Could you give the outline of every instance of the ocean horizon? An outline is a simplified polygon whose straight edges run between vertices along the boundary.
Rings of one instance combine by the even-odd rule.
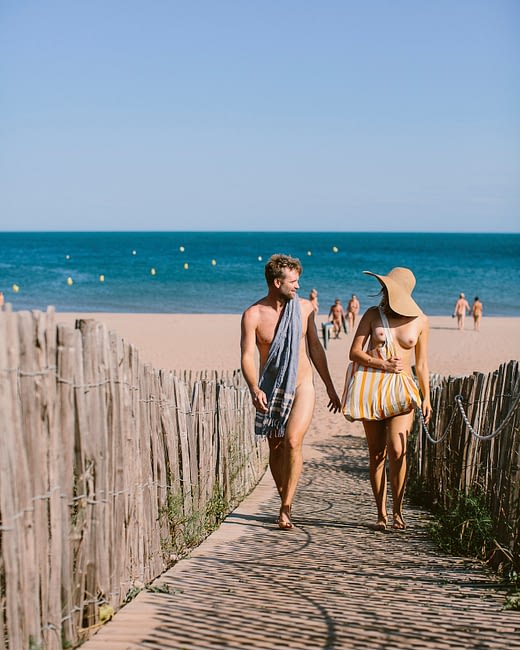
[[[250,232],[140,232],[0,232],[0,290],[15,310],[37,309],[45,310],[49,304],[64,312],[239,313],[267,293],[263,272],[265,263],[272,253],[285,253],[300,258],[303,268],[299,294],[307,298],[312,287],[318,289],[321,314],[327,311],[337,297],[345,304],[353,293],[359,297],[362,311],[378,301],[379,285],[375,279],[363,274],[365,270],[385,274],[396,265],[411,268],[418,280],[413,296],[427,315],[450,315],[458,295],[463,291],[470,305],[476,295],[484,303],[484,316],[520,316],[520,233],[470,233]]]

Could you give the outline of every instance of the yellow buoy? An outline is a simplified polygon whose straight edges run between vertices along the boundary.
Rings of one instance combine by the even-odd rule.
[[[67,279],[67,284],[70,286],[72,286],[73,282],[72,276],[71,278],[70,275]]]
[[[150,270],[150,274],[153,276],[157,275],[156,274],[156,269],[152,267]]]
[[[18,293],[20,290],[20,289],[19,285],[15,284],[12,285],[12,290],[14,293]]]
[[[185,247],[181,245],[179,248],[180,253],[181,252],[184,252],[185,251]]]
[[[104,274],[100,274],[99,276],[99,280],[100,282],[104,282],[105,281],[105,277]]]
[[[186,271],[189,267],[188,263],[184,263],[183,267]]]
[[[339,250],[338,247],[334,246],[332,248],[332,252],[334,253],[338,253]]]
[[[218,265],[217,264],[217,261],[214,259],[211,260],[211,265],[214,266]]]

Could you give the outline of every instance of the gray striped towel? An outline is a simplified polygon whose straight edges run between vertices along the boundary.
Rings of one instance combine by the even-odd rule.
[[[255,431],[256,435],[267,437],[283,437],[294,399],[296,386],[302,328],[301,308],[299,298],[295,298],[288,301],[283,311],[273,340],[270,347],[268,356],[259,381],[259,387],[266,393],[268,404],[268,410],[265,414],[257,411],[255,422]]]

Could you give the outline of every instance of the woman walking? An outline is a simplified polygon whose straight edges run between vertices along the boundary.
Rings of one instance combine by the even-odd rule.
[[[387,496],[386,463],[388,458],[388,470],[393,506],[392,529],[401,530],[406,528],[402,510],[407,470],[406,461],[407,439],[413,423],[415,406],[420,406],[426,423],[430,418],[431,412],[427,355],[429,328],[427,318],[411,296],[415,283],[415,277],[409,269],[398,267],[391,270],[387,276],[364,272],[377,278],[382,287],[380,304],[369,308],[363,316],[357,329],[350,351],[350,360],[367,376],[365,368],[371,369],[371,381],[362,381],[361,394],[346,396],[349,401],[361,400],[361,411],[353,416],[344,411],[347,419],[361,419],[364,428],[369,450],[371,484],[377,507],[377,521],[373,528],[384,531],[388,524],[386,504]],[[389,380],[398,380],[403,384],[398,390],[407,396],[397,404],[394,387],[387,386]],[[414,359],[420,392],[412,379],[412,366]],[[402,377],[389,377],[388,373],[393,373]],[[374,381],[376,373],[381,380]],[[388,412],[397,414],[386,417]],[[377,412],[381,408],[385,413]]]

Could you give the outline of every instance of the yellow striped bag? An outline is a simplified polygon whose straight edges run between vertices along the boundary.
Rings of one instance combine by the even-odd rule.
[[[405,413],[420,405],[421,401],[419,390],[413,378],[404,372],[398,373],[386,372],[382,370],[361,365],[355,362],[351,362],[347,369],[342,399],[342,412],[348,421],[361,420],[382,420],[400,414]],[[380,310],[381,318],[385,331],[386,342],[383,347],[372,351],[372,356],[383,359],[391,358],[394,354],[394,348],[392,336],[388,326],[388,322],[384,313]]]

